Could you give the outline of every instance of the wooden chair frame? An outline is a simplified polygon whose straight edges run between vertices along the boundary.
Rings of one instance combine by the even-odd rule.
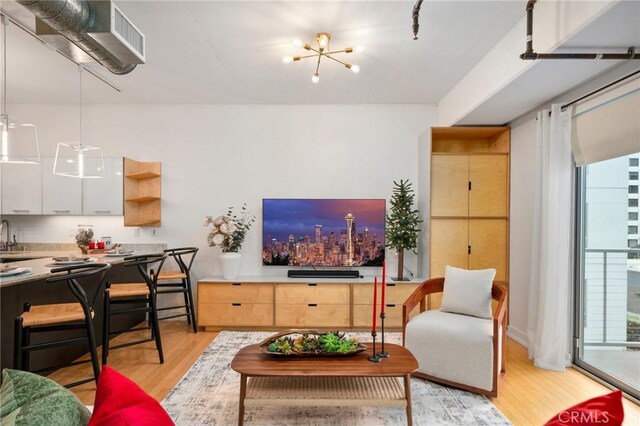
[[[417,372],[412,375],[431,381],[458,388],[491,397],[497,397],[499,386],[506,370],[506,334],[507,322],[506,318],[507,300],[507,295],[508,291],[505,282],[498,282],[494,281],[492,287],[492,299],[498,302],[493,315],[493,383],[490,391],[442,379],[421,373]],[[405,345],[405,335],[410,313],[420,304],[420,312],[427,311],[426,296],[436,293],[442,293],[444,290],[444,278],[434,278],[425,281],[410,295],[403,305],[403,318],[402,322],[403,336],[403,345]],[[497,348],[501,348],[501,361],[499,365]],[[502,325],[502,333],[499,333],[500,325]],[[500,339],[501,347],[498,338]]]

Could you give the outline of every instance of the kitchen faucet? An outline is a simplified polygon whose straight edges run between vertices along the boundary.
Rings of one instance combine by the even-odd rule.
[[[0,236],[6,230],[6,240],[0,240],[0,250],[4,250],[11,251],[12,247],[17,244],[15,235],[13,235],[13,243],[11,240],[11,236],[9,220],[3,219],[0,223]]]

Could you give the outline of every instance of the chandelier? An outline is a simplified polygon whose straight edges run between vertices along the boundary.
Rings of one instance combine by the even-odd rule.
[[[330,51],[329,44],[332,36],[326,32],[321,32],[316,35],[315,39],[317,44],[317,48],[311,46],[310,44],[304,43],[300,40],[293,40],[293,44],[297,47],[301,47],[308,51],[315,52],[310,54],[299,56],[285,56],[282,60],[285,64],[299,61],[303,59],[317,58],[315,71],[311,79],[313,83],[319,83],[319,70],[321,61],[323,57],[339,63],[356,74],[360,71],[360,67],[357,65],[342,61],[334,57],[333,55],[343,53],[360,53],[365,49],[361,46],[356,48],[351,47],[347,47],[341,50]]]

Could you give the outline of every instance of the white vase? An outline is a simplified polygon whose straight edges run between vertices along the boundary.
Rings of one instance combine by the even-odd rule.
[[[222,267],[222,271],[224,279],[229,280],[235,279],[238,275],[240,269],[241,257],[241,253],[228,252],[226,253],[222,253],[220,257]]]

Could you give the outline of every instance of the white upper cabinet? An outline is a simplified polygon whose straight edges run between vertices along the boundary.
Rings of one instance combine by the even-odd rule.
[[[29,215],[38,214],[42,214],[42,169],[40,164],[19,164],[5,163],[0,165],[2,181],[1,195],[2,201],[2,214],[8,215],[13,214]]]
[[[105,173],[105,177],[100,179],[83,179],[82,182],[83,187],[82,191],[83,195],[82,200],[82,214],[87,215],[110,215],[119,216],[123,215],[123,157],[104,157]]]
[[[78,215],[82,213],[82,180],[77,178],[57,175],[53,174],[54,158],[42,158],[42,196],[43,214],[70,215]]]

